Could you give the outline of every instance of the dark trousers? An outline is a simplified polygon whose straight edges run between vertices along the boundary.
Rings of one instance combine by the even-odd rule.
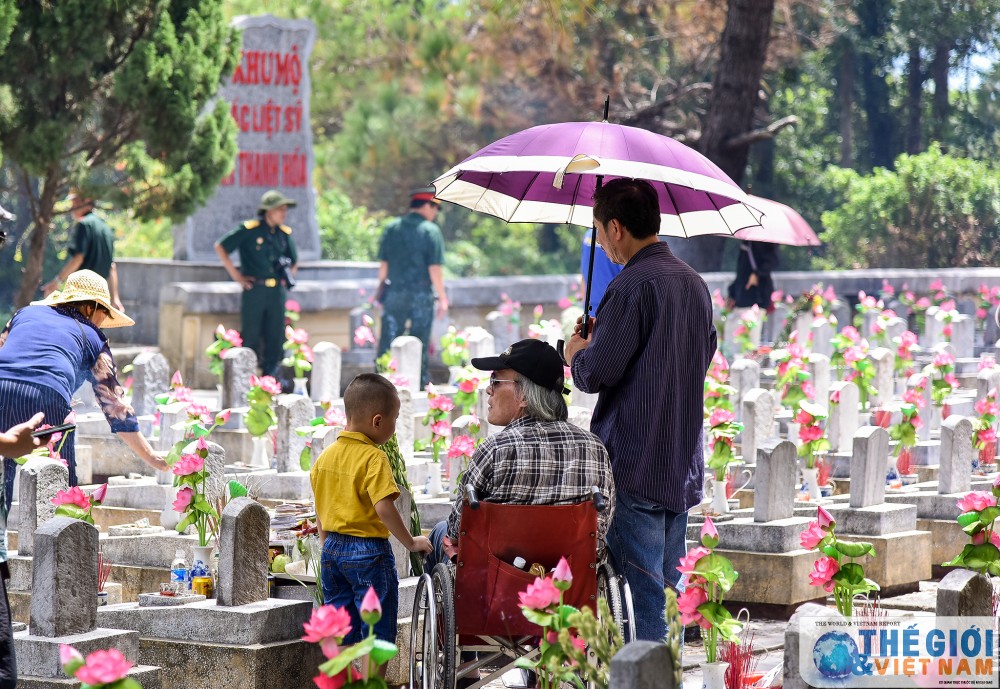
[[[44,412],[45,416],[42,424],[60,425],[72,409],[58,393],[49,387],[8,380],[0,380],[0,427],[4,430],[28,420],[38,412]],[[3,463],[4,487],[3,503],[0,507],[6,514],[12,501],[14,482],[18,465],[13,458],[5,458]],[[69,470],[69,486],[78,485],[75,466],[75,432],[65,436],[60,451],[60,456],[67,462]]]
[[[390,350],[393,339],[406,334],[418,338],[423,344],[420,385],[422,390],[429,382],[428,358],[431,330],[434,317],[434,296],[431,292],[411,294],[403,294],[393,290],[384,298],[378,354],[380,356]],[[406,326],[407,320],[410,325],[407,333]]]
[[[241,309],[241,335],[244,347],[254,350],[257,354],[260,367],[264,375],[276,375],[282,357],[284,341],[286,289],[282,286],[266,287],[262,278],[257,278],[253,287],[242,292]]]
[[[7,565],[4,561],[0,566],[0,689],[15,689],[17,673],[16,660],[13,639],[12,620],[6,586],[7,572]]]

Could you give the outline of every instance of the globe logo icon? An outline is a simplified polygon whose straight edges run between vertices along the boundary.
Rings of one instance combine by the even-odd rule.
[[[820,674],[828,679],[844,679],[851,676],[859,651],[855,640],[845,632],[839,631],[831,631],[824,634],[816,641],[813,651],[813,662]]]

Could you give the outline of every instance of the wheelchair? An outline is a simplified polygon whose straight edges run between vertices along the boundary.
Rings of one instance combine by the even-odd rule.
[[[410,689],[455,689],[459,684],[468,689],[478,689],[514,668],[518,658],[537,659],[540,627],[527,621],[519,607],[518,593],[534,581],[535,575],[511,565],[516,557],[541,564],[549,572],[563,555],[568,559],[574,580],[565,597],[565,604],[597,610],[596,597],[604,597],[625,643],[634,640],[632,601],[628,584],[607,561],[597,562],[597,515],[607,507],[604,496],[594,487],[592,500],[570,505],[511,505],[479,501],[470,485],[464,498],[456,562],[439,564],[419,579],[415,593],[410,636]],[[480,670],[488,673],[480,679]]]

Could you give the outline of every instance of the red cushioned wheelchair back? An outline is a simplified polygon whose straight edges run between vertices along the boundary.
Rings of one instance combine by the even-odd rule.
[[[593,501],[570,505],[511,505],[480,502],[478,510],[473,510],[467,500],[462,509],[455,587],[456,631],[462,635],[515,636],[540,636],[541,628],[525,619],[519,607],[518,593],[534,581],[535,576],[512,565],[518,555],[530,565],[538,562],[549,572],[564,555],[572,569],[573,581],[563,600],[569,605],[596,609],[597,513]]]

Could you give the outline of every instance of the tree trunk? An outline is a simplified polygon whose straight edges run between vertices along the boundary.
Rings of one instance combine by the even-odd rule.
[[[28,240],[27,258],[19,291],[15,300],[15,309],[22,308],[35,298],[38,289],[41,284],[41,276],[48,236],[50,232],[56,198],[56,192],[60,185],[55,178],[57,173],[51,172],[42,185],[38,199],[32,205],[32,222],[29,230],[31,234]],[[31,193],[29,188],[26,193]]]
[[[909,48],[908,57],[907,84],[907,99],[906,103],[907,117],[907,130],[905,150],[910,154],[917,154],[923,150],[922,141],[922,101],[924,77],[921,66],[920,46],[914,42]]]
[[[839,125],[840,137],[840,166],[846,168],[852,168],[854,164],[853,151],[854,146],[853,117],[853,112],[855,81],[855,56],[853,48],[848,41],[843,41],[842,51],[838,67],[838,99],[840,111]]]
[[[703,153],[739,184],[743,178],[749,151],[748,145],[735,148],[726,145],[729,140],[752,129],[755,110],[758,104],[761,76],[769,40],[775,0],[729,0],[725,29],[721,38],[720,57],[713,81],[713,85],[700,141],[700,147]],[[689,240],[670,241],[671,247],[695,269],[703,272],[720,270],[724,237],[700,237]]]
[[[934,94],[932,104],[932,114],[933,118],[932,133],[934,140],[941,142],[948,126],[949,108],[948,79],[950,58],[953,41],[941,39],[935,46],[934,55],[931,65],[931,75],[934,85]]]
[[[863,46],[867,46],[861,53],[861,71],[864,109],[866,115],[870,162],[873,167],[894,168],[895,148],[893,137],[894,127],[887,76],[890,62],[886,54],[886,34],[890,27],[889,3],[882,0],[863,0],[857,3],[856,11],[859,22],[858,28]]]

